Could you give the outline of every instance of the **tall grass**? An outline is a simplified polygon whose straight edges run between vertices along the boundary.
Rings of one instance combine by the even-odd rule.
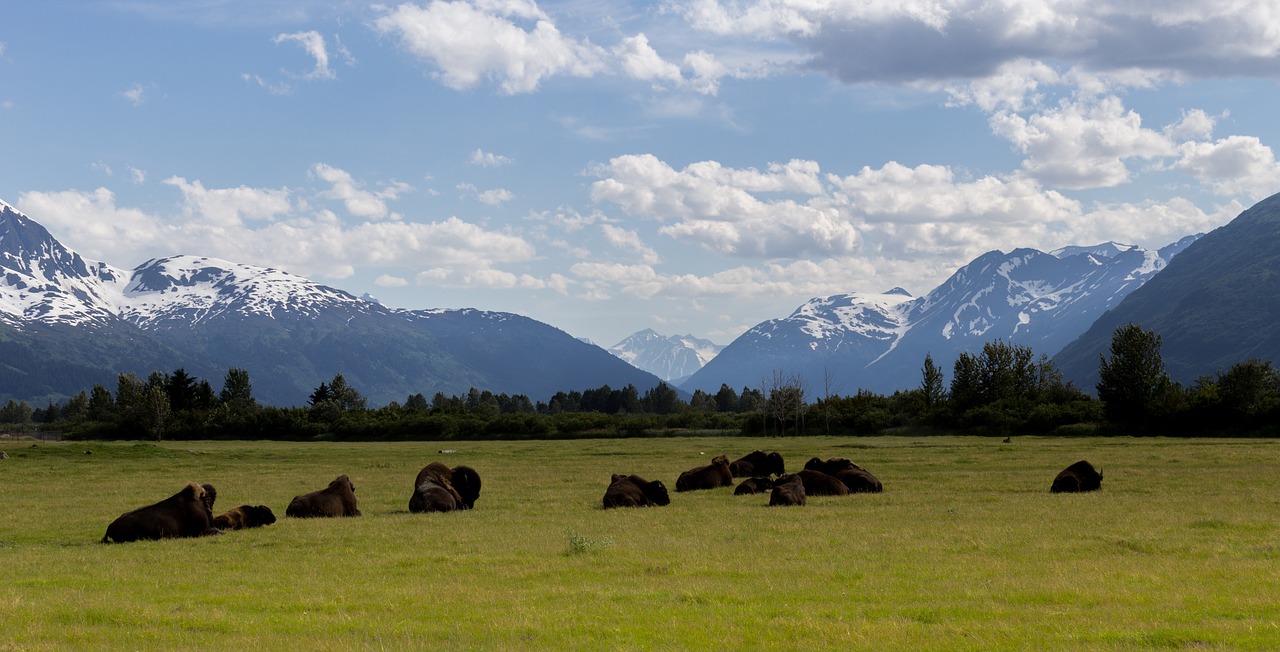
[[[1280,646],[1280,441],[1063,438],[886,438],[737,438],[360,444],[255,442],[0,444],[12,457],[0,461],[0,649],[128,648],[133,649],[797,649],[1273,649]],[[612,473],[633,473],[666,482],[717,453],[740,455],[757,448],[780,450],[793,470],[813,455],[849,457],[882,478],[885,494],[811,498],[805,508],[769,509],[767,496],[735,497],[730,489],[674,494],[668,508],[602,510],[599,503]],[[171,495],[188,481],[212,483],[219,488],[218,508],[265,503],[282,518],[272,526],[199,539],[100,545],[105,526],[120,513]],[[407,503],[416,471],[432,460],[474,466],[485,483],[475,510],[448,514],[408,514]],[[364,517],[297,521],[282,516],[290,497],[322,487],[343,472],[352,478]],[[1047,488],[1057,471],[1082,457],[1103,467],[1103,491],[1086,495],[1050,495]]]

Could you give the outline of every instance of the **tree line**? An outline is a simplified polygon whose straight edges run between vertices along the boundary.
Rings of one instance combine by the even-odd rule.
[[[697,390],[687,400],[666,382],[641,392],[633,385],[558,392],[545,401],[473,388],[463,395],[413,393],[403,401],[375,408],[340,374],[314,388],[305,407],[262,406],[254,399],[248,371],[230,368],[219,390],[182,370],[152,373],[144,381],[133,374],[119,374],[114,392],[101,384],[43,409],[12,399],[0,408],[0,431],[58,430],[71,439],[277,439],[406,440],[662,436],[694,432],[776,436],[950,433],[1007,436],[1017,434],[1228,435],[1272,436],[1280,433],[1280,375],[1268,361],[1248,360],[1184,386],[1171,380],[1163,367],[1160,336],[1133,323],[1116,329],[1108,355],[1100,356],[1096,397],[1066,381],[1046,355],[1036,356],[1030,347],[997,340],[984,345],[981,351],[961,353],[949,376],[926,354],[918,387],[886,395],[860,390],[851,396],[833,393],[829,376],[816,391],[810,380],[784,371],[740,391],[723,384],[715,394]]]

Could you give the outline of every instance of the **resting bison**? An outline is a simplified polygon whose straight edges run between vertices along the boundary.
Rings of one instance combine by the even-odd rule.
[[[216,490],[210,485],[190,483],[176,494],[162,501],[122,514],[109,525],[101,542],[106,543],[113,541],[119,543],[141,540],[154,540],[166,538],[194,537],[218,533],[211,525],[212,506],[216,497]]]
[[[770,498],[769,506],[802,506],[806,504],[806,490],[803,482],[799,475],[792,474],[781,477],[774,483]]]
[[[212,527],[219,530],[237,530],[261,527],[275,523],[277,519],[269,507],[262,505],[255,506],[247,505],[242,505],[214,517],[212,521]]]
[[[1082,460],[1069,466],[1058,474],[1053,481],[1051,488],[1051,493],[1068,493],[1094,491],[1099,489],[1103,478],[1101,471],[1097,470],[1088,461]]]
[[[838,478],[823,472],[810,469],[805,469],[796,473],[804,484],[806,495],[823,496],[844,496],[850,493],[848,487]]]
[[[743,481],[735,488],[734,495],[749,495],[767,492],[773,488],[774,482],[770,477],[753,477]]]
[[[840,479],[846,486],[850,493],[879,493],[883,491],[882,483],[869,471],[847,459],[841,458],[829,458],[826,462],[814,456],[805,465],[805,469],[819,471]]]
[[[781,454],[775,451],[767,453],[757,450],[731,463],[730,468],[733,477],[742,477],[775,475],[782,476],[785,472],[784,462]]]
[[[472,509],[479,496],[481,488],[481,481],[477,472],[470,467],[462,466],[451,468],[441,462],[433,462],[421,470],[414,480],[414,490],[409,502],[409,510],[414,513],[433,512],[443,512]]]
[[[697,467],[684,472],[678,477],[676,487],[677,492],[705,489],[711,489],[733,485],[733,479],[728,458],[724,455],[713,457],[711,465]]]
[[[360,516],[361,513],[357,507],[355,489],[347,475],[341,475],[330,483],[325,489],[297,496],[291,501],[286,510],[286,516],[299,518],[314,517],[329,517]]]
[[[630,475],[614,474],[611,478],[611,482],[603,497],[603,508],[665,506],[671,504],[668,491],[664,484],[658,480],[650,482],[637,475]]]

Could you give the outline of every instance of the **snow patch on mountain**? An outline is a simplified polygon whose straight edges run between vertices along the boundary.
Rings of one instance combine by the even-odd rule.
[[[633,334],[607,350],[615,356],[640,369],[651,373],[666,381],[676,381],[692,375],[717,356],[724,347],[708,340],[697,338],[691,335],[664,336],[651,329],[646,329]]]

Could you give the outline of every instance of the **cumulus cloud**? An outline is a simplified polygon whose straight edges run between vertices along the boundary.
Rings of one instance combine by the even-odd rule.
[[[1244,0],[1228,3],[1134,3],[1123,0],[1099,0],[1087,3],[1032,0],[1013,2],[987,2],[980,0],[904,0],[897,2],[844,2],[837,0],[756,0],[745,2],[694,0],[679,7],[692,27],[718,35],[765,40],[786,39],[810,56],[808,66],[849,82],[935,80],[990,77],[1004,64],[1024,59],[1074,62],[1096,71],[1132,68],[1175,70],[1197,76],[1252,75],[1274,77],[1280,69],[1280,8],[1266,0]]]
[[[489,267],[534,260],[536,248],[518,235],[484,228],[454,217],[428,222],[394,221],[366,221],[350,225],[329,210],[311,208],[310,199],[289,189],[207,188],[200,182],[172,176],[163,182],[181,191],[183,199],[177,212],[163,216],[117,205],[114,193],[104,187],[94,191],[30,192],[20,195],[19,207],[38,218],[64,243],[93,259],[128,265],[140,258],[186,253],[213,256],[250,264],[278,267],[300,274],[342,278],[353,274],[357,267],[374,266],[419,269],[424,260],[441,269]]]
[[[603,179],[592,184],[591,195],[596,202],[611,201],[628,213],[672,223],[662,227],[659,232],[675,238],[697,242],[719,253],[737,256],[798,256],[812,252],[853,252],[858,241],[856,231],[829,208],[788,199],[760,199],[752,193],[791,192],[813,194],[821,191],[817,164],[807,160],[770,165],[766,171],[730,169],[712,161],[698,162],[678,171],[651,155],[627,155],[611,160]]]
[[[1174,167],[1211,186],[1217,193],[1229,196],[1243,194],[1255,200],[1265,198],[1280,189],[1280,167],[1271,148],[1265,145],[1257,137],[1236,135],[1212,142],[1184,142],[1179,148],[1180,157]]]
[[[1022,168],[1037,180],[1058,187],[1079,189],[1117,186],[1128,181],[1131,173],[1125,161],[1132,158],[1153,158],[1173,155],[1176,147],[1165,134],[1143,127],[1141,118],[1135,111],[1126,110],[1119,98],[1110,96],[1096,102],[1063,102],[1059,106],[1025,117],[1009,111],[997,112],[990,120],[993,131],[1013,143],[1016,148],[1027,155]]]
[[[656,251],[644,244],[639,235],[636,231],[631,231],[609,224],[602,224],[601,230],[607,242],[612,246],[619,249],[630,251],[639,255],[644,263],[651,265],[659,262],[660,257]]]
[[[472,165],[476,165],[484,167],[500,167],[514,163],[513,159],[507,156],[486,152],[478,148],[472,152],[468,162]]]
[[[635,79],[657,83],[665,82],[677,84],[684,80],[679,66],[662,58],[652,47],[644,34],[624,38],[622,42],[615,50],[615,55],[621,59],[623,69],[627,75]]]
[[[407,286],[409,282],[403,278],[391,275],[384,274],[379,276],[374,280],[374,284],[380,287],[400,287]]]
[[[551,19],[531,0],[434,0],[423,6],[405,3],[388,10],[372,23],[380,34],[396,36],[405,50],[434,67],[436,76],[447,86],[457,89],[471,88],[487,79],[496,81],[504,93],[515,94],[534,91],[544,79],[557,75],[588,77],[604,70],[605,50],[584,40],[579,41],[562,34]]]
[[[918,288],[922,278],[937,282],[986,251],[1023,246],[1051,250],[1065,245],[1113,240],[1150,247],[1160,247],[1190,233],[1208,230],[1228,221],[1240,208],[1233,203],[1207,214],[1183,198],[1142,204],[1097,205],[1089,208],[1023,173],[962,179],[948,166],[924,165],[910,167],[892,161],[878,168],[866,167],[849,176],[822,172],[814,161],[795,161],[761,170],[730,168],[704,161],[678,170],[650,155],[628,155],[597,171],[603,178],[591,186],[594,200],[615,204],[629,215],[660,222],[660,235],[695,243],[718,253],[762,260],[837,261],[849,272],[841,278],[847,285],[824,285],[828,293],[834,287],[883,289],[897,285]],[[697,278],[659,273],[650,261],[635,264],[595,261],[577,268],[584,294],[598,299],[619,290],[642,297],[669,292],[673,284],[715,292],[746,292],[746,287],[727,283],[751,267],[738,268],[737,275]],[[1252,168],[1263,178],[1269,160],[1257,151]],[[799,267],[764,266],[757,269],[797,271]],[[627,231],[611,231],[619,244]],[[1224,166],[1219,174],[1228,175],[1231,168]],[[763,283],[757,275],[748,283]]]
[[[403,182],[392,182],[379,191],[367,191],[346,171],[318,162],[312,169],[312,175],[332,185],[330,190],[323,192],[320,196],[341,200],[350,214],[354,216],[376,219],[400,219],[399,214],[389,211],[386,201],[398,199],[399,195],[412,188]]]

